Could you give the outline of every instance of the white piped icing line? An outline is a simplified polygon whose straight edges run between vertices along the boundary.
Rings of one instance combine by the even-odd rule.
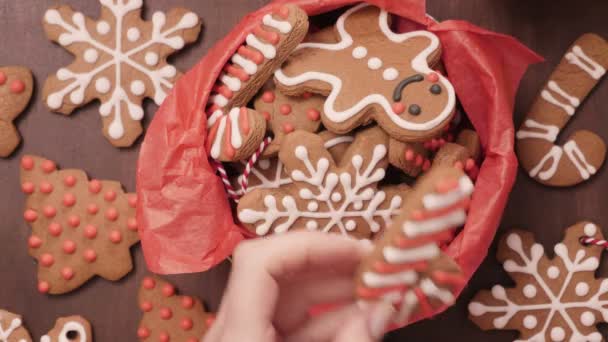
[[[580,101],[577,97],[572,96],[565,91],[554,81],[549,81],[547,88],[541,92],[541,97],[546,101],[550,103],[563,109],[567,114],[571,116],[575,114],[575,109],[580,105]],[[562,102],[555,97],[552,92],[564,98],[568,102]]]
[[[548,125],[542,124],[532,119],[525,119],[523,126],[531,130],[524,130],[522,127],[517,133],[516,136],[519,139],[526,139],[530,138],[541,139],[554,143],[560,131],[560,127],[553,125]]]
[[[211,157],[215,159],[219,158],[222,152],[230,154],[241,147],[245,136],[249,134],[251,130],[249,119],[249,111],[244,107],[239,108],[232,108],[228,114],[224,115],[222,111],[218,110],[208,118],[207,126],[209,131],[208,138],[209,152]]]
[[[14,331],[21,327],[22,323],[21,319],[17,318],[15,318],[10,322],[8,327],[4,328],[0,325],[0,342],[8,342],[10,338]],[[0,316],[0,321],[2,318],[0,314]]]
[[[580,46],[576,45],[573,48],[571,52],[567,53],[565,57],[570,63],[575,65],[587,73],[594,79],[598,80],[606,74],[606,69],[598,63],[592,59],[584,52]]]

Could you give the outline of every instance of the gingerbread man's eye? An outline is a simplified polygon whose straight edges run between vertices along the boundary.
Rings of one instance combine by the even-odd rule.
[[[409,106],[408,111],[411,115],[419,115],[421,112],[422,111],[420,106],[416,104],[413,104]]]
[[[435,84],[431,86],[429,90],[432,94],[438,95],[441,94],[442,90],[441,86],[437,84]]]

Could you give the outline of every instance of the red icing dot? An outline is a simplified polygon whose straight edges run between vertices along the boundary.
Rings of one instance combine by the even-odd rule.
[[[62,228],[60,224],[55,222],[54,222],[50,224],[49,225],[47,229],[51,235],[56,237],[62,234]]]
[[[69,187],[71,187],[75,185],[76,184],[76,180],[75,176],[71,175],[69,175],[64,178],[64,184]]]
[[[100,181],[98,180],[91,180],[89,183],[89,191],[92,193],[96,194],[100,192],[102,187],[102,185]]]
[[[149,337],[150,333],[149,329],[145,328],[146,327],[141,327],[137,329],[137,334],[139,338],[144,339],[148,337]]]
[[[294,131],[294,128],[292,124],[288,123],[284,123],[282,126],[284,133],[290,133]]]
[[[73,254],[76,250],[76,244],[74,241],[70,240],[65,240],[62,247],[63,251],[67,254]]]
[[[438,82],[439,78],[438,74],[434,72],[432,73],[430,73],[427,77],[428,81],[435,83]]]
[[[99,207],[96,204],[92,203],[87,206],[87,212],[92,215],[94,215],[99,211]]]
[[[411,218],[414,220],[422,220],[424,217],[424,215],[422,211],[420,210],[413,210],[411,213]]]
[[[438,140],[439,146],[439,147],[443,147],[445,145],[446,141],[445,139],[441,138]]]
[[[289,115],[291,113],[292,109],[290,105],[288,104],[282,104],[279,108],[280,113],[284,115]]]
[[[52,266],[54,262],[54,259],[52,255],[48,253],[45,253],[41,255],[40,260],[41,265],[48,267]]]
[[[432,150],[436,150],[439,146],[439,141],[436,139],[432,139],[430,145]]]
[[[422,165],[424,161],[422,156],[421,155],[417,155],[415,159],[415,165],[418,166],[422,166]]]
[[[185,296],[181,299],[181,304],[183,308],[189,309],[193,307],[194,303],[193,297]]]
[[[130,207],[135,208],[137,204],[137,196],[133,194],[132,194],[128,196],[128,203]]]
[[[24,156],[21,161],[21,165],[23,169],[28,170],[32,170],[34,166],[34,161],[32,157],[28,156]]]
[[[156,284],[154,279],[150,277],[145,277],[143,281],[143,287],[146,289],[150,290],[154,288]]]
[[[5,84],[7,78],[5,73],[0,71],[0,85],[4,85],[4,82]]]
[[[306,114],[309,120],[314,121],[318,121],[320,117],[320,112],[317,110],[312,108],[307,110]]]
[[[265,91],[262,96],[262,100],[267,103],[270,103],[274,101],[275,100],[275,96],[273,92],[271,91]]]
[[[31,210],[33,209],[29,209],[24,212],[24,219],[28,222],[33,222],[37,220],[38,216],[36,212],[37,211]]]
[[[136,218],[132,217],[134,218],[129,218],[127,221],[127,225],[128,229],[132,230],[133,231],[137,231],[138,227]]]
[[[451,179],[446,179],[439,181],[436,185],[436,191],[439,193],[446,193],[457,188],[458,186],[458,181],[457,179],[449,178]]]
[[[41,166],[43,171],[46,173],[50,173],[54,171],[55,171],[56,168],[55,163],[49,160],[44,160]]]
[[[168,333],[166,332],[161,332],[159,335],[159,341],[162,342],[168,342],[170,341],[170,337]]]
[[[160,309],[160,317],[165,320],[170,319],[172,316],[172,312],[170,308],[164,307]]]
[[[76,215],[71,215],[68,219],[68,223],[71,227],[75,228],[79,226],[80,224],[80,218]]]
[[[104,195],[104,199],[109,202],[111,202],[115,200],[117,195],[115,191],[111,190],[108,190]]]
[[[44,207],[43,212],[44,216],[48,218],[51,218],[55,216],[56,214],[56,210],[53,206],[49,205],[48,205]]]
[[[310,99],[308,98],[312,97],[312,93],[308,92],[305,92],[301,95],[303,99]]]
[[[430,170],[431,164],[430,160],[426,159],[424,162],[422,167],[423,171],[427,171],[429,168]]]
[[[144,312],[148,312],[152,310],[153,308],[153,304],[151,302],[147,301],[143,301],[140,305],[141,310]]]
[[[41,293],[46,293],[50,290],[50,286],[48,282],[44,281],[40,281],[38,284],[38,291]]]
[[[96,261],[97,256],[95,251],[91,249],[88,249],[84,251],[83,255],[85,260],[90,263]]]
[[[278,13],[281,17],[285,19],[288,18],[289,14],[289,8],[286,6],[284,6],[279,9]]]
[[[193,323],[191,319],[189,318],[185,318],[181,320],[180,325],[183,330],[191,330],[193,326]]]
[[[473,159],[469,158],[470,159],[467,159],[464,165],[464,170],[468,171],[472,170],[475,166],[475,161]]]
[[[28,242],[28,246],[31,248],[38,248],[42,245],[42,241],[38,236],[34,235],[33,235],[29,237]]]
[[[23,193],[27,194],[31,194],[34,192],[35,188],[35,185],[31,182],[27,181],[23,183],[21,188]]]
[[[261,114],[263,115],[266,121],[269,121],[271,118],[271,116],[269,112],[267,111],[263,111]]]
[[[105,215],[108,220],[113,221],[117,220],[118,216],[119,216],[118,212],[116,208],[109,208],[108,210],[107,208]]]
[[[406,161],[412,161],[414,158],[415,154],[413,150],[411,149],[407,149],[405,153],[405,157]]]
[[[205,322],[207,326],[211,326],[214,322],[215,320],[215,316],[211,316],[207,317]]]
[[[405,106],[401,103],[393,103],[392,107],[393,111],[397,114],[402,114],[405,110]]]
[[[97,229],[94,225],[90,224],[84,228],[84,233],[86,237],[90,239],[94,239],[97,235]]]
[[[64,279],[69,280],[73,278],[74,276],[74,272],[72,268],[68,267],[64,267],[61,271],[61,274]]]
[[[63,203],[66,207],[70,207],[74,205],[76,202],[76,198],[73,194],[69,193],[65,193],[63,197]]]
[[[175,290],[173,286],[169,284],[163,285],[162,292],[165,297],[170,297],[174,295],[175,294]]]
[[[41,182],[39,187],[40,187],[41,192],[48,194],[52,192],[54,188],[52,184],[48,182],[44,181],[42,182]]]
[[[423,147],[428,150],[429,149],[431,149],[431,142],[429,139],[427,142],[426,140],[423,144]]]
[[[110,232],[109,238],[111,242],[117,244],[121,242],[122,240],[122,235],[119,231],[115,230],[114,230]]]
[[[19,80],[15,80],[11,82],[10,87],[10,91],[15,94],[19,94],[23,92],[25,89],[25,85],[23,81]]]

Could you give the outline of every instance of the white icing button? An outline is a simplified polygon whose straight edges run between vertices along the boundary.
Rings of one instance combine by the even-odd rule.
[[[153,66],[157,64],[159,60],[159,57],[157,53],[153,52],[147,52],[145,56],[145,61],[147,65],[152,66]]]
[[[582,312],[580,319],[581,323],[586,326],[590,326],[594,325],[595,321],[595,316],[592,312],[588,311],[587,311],[583,313]]]
[[[523,291],[524,296],[528,298],[532,298],[536,296],[537,290],[535,286],[530,284],[524,286]]]
[[[354,220],[350,220],[345,223],[345,227],[347,231],[354,231],[352,230],[356,229],[356,222]]]
[[[145,86],[143,82],[139,80],[136,80],[131,83],[130,88],[131,92],[135,95],[139,96],[144,94],[145,90]]]
[[[357,47],[353,49],[352,54],[353,57],[357,59],[360,59],[364,58],[367,54],[367,50],[365,47],[361,46],[357,46]]]
[[[270,161],[267,159],[263,159],[258,161],[258,166],[263,170],[268,170],[270,167]]]
[[[560,272],[558,267],[554,266],[552,266],[547,269],[547,276],[552,279],[557,279],[555,278],[559,277]]]
[[[383,78],[386,80],[391,81],[397,79],[399,72],[394,68],[388,68],[383,71]]]
[[[312,201],[308,203],[307,207],[308,211],[314,212],[318,210],[318,203],[316,201]]]
[[[357,201],[353,203],[353,208],[356,210],[361,210],[363,207],[363,202],[361,201]]]
[[[555,327],[551,329],[550,336],[553,342],[554,341],[559,342],[564,340],[565,338],[565,332],[563,328],[559,327]]]
[[[127,39],[132,42],[133,42],[137,41],[140,37],[140,30],[135,27],[131,27],[127,32]]]
[[[584,231],[585,235],[590,236],[594,236],[597,232],[597,228],[595,224],[589,223],[584,226]]]
[[[331,199],[333,202],[337,202],[341,200],[342,198],[341,194],[337,192],[334,192],[333,194],[332,192]]]
[[[581,297],[586,296],[589,292],[589,286],[588,284],[583,282],[580,282],[576,285],[575,290],[576,295]]]
[[[373,57],[368,60],[368,67],[373,70],[377,70],[378,69],[382,66],[382,62],[379,58],[375,57]]]
[[[318,225],[316,221],[311,221],[313,220],[306,222],[306,227],[307,229],[312,231],[317,229]]]
[[[96,50],[92,48],[88,48],[90,49],[85,50],[83,57],[86,62],[91,64],[96,62],[98,58],[99,54],[98,54],[97,50]]]
[[[528,329],[534,329],[537,325],[537,320],[535,316],[531,315],[528,315],[524,317],[523,322],[524,327]]]
[[[107,93],[110,89],[111,85],[109,80],[105,77],[100,77],[102,78],[98,78],[95,82],[95,87],[98,92],[102,94],[103,94]]]
[[[96,28],[97,32],[101,35],[105,35],[109,33],[110,29],[110,25],[105,21],[99,21],[96,26]]]

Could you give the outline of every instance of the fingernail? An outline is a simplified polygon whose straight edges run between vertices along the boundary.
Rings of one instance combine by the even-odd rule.
[[[368,325],[370,333],[372,338],[377,339],[381,339],[386,331],[386,330],[389,325],[391,320],[396,312],[392,304],[387,302],[382,301],[382,302],[377,303],[371,311],[368,317]]]

